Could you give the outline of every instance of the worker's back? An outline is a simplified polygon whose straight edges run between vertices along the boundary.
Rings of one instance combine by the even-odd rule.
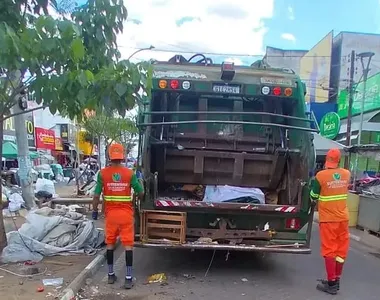
[[[350,180],[351,175],[349,171],[345,169],[341,168],[335,168],[333,169],[326,169],[321,171],[317,173],[316,178],[320,185],[319,203],[318,206],[320,222],[334,222],[347,221],[349,218],[347,204],[348,187]]]

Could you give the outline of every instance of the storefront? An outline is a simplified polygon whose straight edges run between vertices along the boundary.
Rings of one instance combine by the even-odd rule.
[[[54,130],[36,127],[35,129],[35,133],[36,147],[37,149],[40,154],[40,158],[39,163],[42,164],[50,164],[54,161],[54,157],[52,155],[52,151],[56,150],[55,149],[55,134]]]

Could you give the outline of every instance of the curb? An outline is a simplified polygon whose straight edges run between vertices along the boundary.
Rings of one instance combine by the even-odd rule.
[[[103,249],[81,272],[81,273],[74,278],[74,279],[67,287],[63,292],[63,296],[61,296],[60,300],[76,300],[76,295],[79,291],[83,285],[86,279],[94,275],[100,268],[106,259],[106,253],[107,249]],[[115,251],[120,245],[120,242],[118,241],[115,247]]]

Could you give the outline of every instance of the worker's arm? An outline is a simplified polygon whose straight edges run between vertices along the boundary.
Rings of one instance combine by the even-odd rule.
[[[93,211],[96,212],[98,211],[98,208],[100,200],[100,196],[102,192],[103,188],[103,180],[101,174],[101,172],[99,172],[97,178],[97,182],[94,193],[92,205],[93,205]]]
[[[318,177],[316,176],[313,180],[311,185],[310,196],[311,200],[313,201],[317,201],[319,199],[321,187],[319,180],[318,182]]]
[[[137,178],[136,174],[133,174],[131,180],[131,187],[133,188],[134,192],[139,198],[141,201],[143,198],[144,194],[144,190],[142,185]]]

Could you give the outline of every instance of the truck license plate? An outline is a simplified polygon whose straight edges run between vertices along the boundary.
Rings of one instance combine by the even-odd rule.
[[[236,85],[219,85],[215,84],[214,86],[213,84],[213,92],[217,93],[234,94],[240,94],[240,86]]]

